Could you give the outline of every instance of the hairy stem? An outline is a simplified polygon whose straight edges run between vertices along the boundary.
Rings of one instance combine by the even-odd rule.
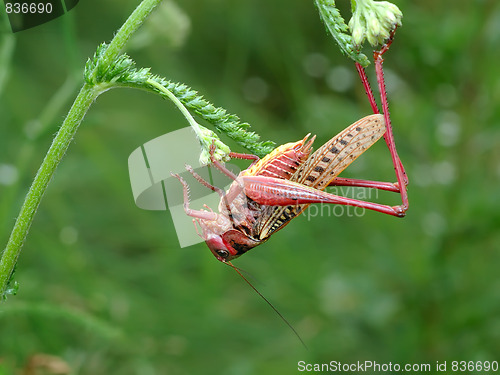
[[[147,82],[150,85],[156,88],[165,94],[176,106],[181,112],[195,132],[198,137],[201,138],[201,129],[199,125],[195,120],[187,109],[173,93],[157,82],[151,79],[148,79]]]
[[[110,66],[119,55],[127,42],[133,34],[142,24],[146,18],[152,11],[162,0],[143,0],[140,4],[129,17],[115,35],[108,47],[101,58],[100,65],[106,66]]]
[[[5,249],[0,260],[0,298],[4,295],[11,277],[35,214],[49,183],[71,142],[85,114],[98,95],[104,91],[105,86],[93,86],[86,83],[81,89],[61,127],[55,137],[39,169],[27,194]],[[116,34],[106,51],[100,56],[99,67],[109,67],[119,55],[124,45],[144,21],[148,14],[159,4],[161,0],[144,0],[134,11]]]
[[[193,130],[202,148],[200,156],[200,162],[203,166],[211,163],[211,145],[215,146],[215,151],[212,155],[216,160],[223,161],[228,161],[229,159],[230,150],[228,146],[223,143],[213,131],[211,131],[197,123],[191,114],[181,101],[169,90],[163,85],[153,79],[149,79],[145,82],[155,88],[168,97],[176,106],[178,108],[189,123]]]
[[[13,269],[16,263],[34,217],[44,193],[57,167],[69,146],[80,123],[89,107],[95,99],[97,95],[91,87],[85,85],[81,90],[62,125],[54,139],[37,173],[24,201],[5,249],[0,262],[0,293],[4,292]]]

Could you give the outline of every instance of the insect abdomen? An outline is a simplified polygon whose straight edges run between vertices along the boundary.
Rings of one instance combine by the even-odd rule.
[[[242,175],[256,175],[284,179],[289,180],[299,168],[309,157],[311,150],[311,146],[315,138],[315,135],[308,142],[309,133],[303,140],[292,143],[288,143],[277,148],[250,168],[244,171]]]

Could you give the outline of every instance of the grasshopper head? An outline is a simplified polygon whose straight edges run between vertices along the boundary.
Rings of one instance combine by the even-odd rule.
[[[213,234],[205,239],[207,245],[215,257],[220,261],[226,263],[240,256],[252,248],[260,244],[262,242],[254,240],[240,231],[235,229],[231,229],[220,235]]]
[[[231,224],[229,220],[225,222],[226,216],[222,215],[217,215],[217,219],[213,220],[201,219],[196,221],[200,226],[202,230],[201,235],[198,231],[199,236],[202,237],[212,253],[218,260],[225,263],[238,256],[237,251],[225,242],[224,237],[225,234],[232,229],[229,229]]]
[[[217,235],[210,238],[205,241],[207,245],[213,254],[219,261],[224,262],[229,261],[235,257],[231,253],[230,249],[225,245],[220,235]]]

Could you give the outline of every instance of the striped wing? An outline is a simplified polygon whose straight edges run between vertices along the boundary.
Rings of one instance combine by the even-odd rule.
[[[362,118],[331,139],[312,154],[290,179],[291,180],[316,189],[323,190],[328,186],[330,182],[379,139],[384,135],[386,129],[383,115],[376,114]],[[289,223],[291,219],[302,213],[309,204],[282,207],[278,206],[262,206],[262,214],[256,224],[254,229],[257,236],[262,241]]]

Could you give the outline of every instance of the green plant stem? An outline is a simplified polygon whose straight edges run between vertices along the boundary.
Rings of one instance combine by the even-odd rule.
[[[155,81],[148,78],[147,83],[156,88],[167,96],[176,106],[181,112],[195,132],[198,138],[203,137],[202,131],[199,125],[187,109],[173,93],[163,86]]]
[[[80,91],[63,123],[53,141],[37,173],[24,201],[5,249],[0,260],[0,298],[4,295],[21,250],[36,212],[49,183],[71,142],[85,114],[95,99],[111,85],[92,86],[86,83]],[[105,67],[111,66],[132,34],[136,31],[153,9],[159,4],[162,0],[144,0],[134,11],[116,34],[109,46],[100,58],[99,66]]]
[[[143,0],[140,4],[129,17],[115,35],[101,59],[101,65],[106,66],[110,66],[114,60],[118,57],[126,43],[137,29],[139,28],[146,18],[151,12],[162,0]]]
[[[98,94],[89,85],[84,85],[77,97],[61,127],[53,141],[40,167],[28,192],[5,249],[0,262],[0,292],[4,292],[21,250],[37,209],[57,166],[60,162],[71,142],[78,127],[86,112]]]
[[[163,85],[151,78],[146,80],[147,84],[153,87],[162,93],[174,103],[184,116],[195,133],[202,149],[199,160],[202,165],[207,165],[211,163],[212,157],[220,161],[229,161],[230,159],[229,155],[231,151],[229,147],[220,140],[214,132],[205,128],[198,124],[191,114],[181,101],[169,90]],[[213,145],[215,148],[215,152],[210,151]]]

